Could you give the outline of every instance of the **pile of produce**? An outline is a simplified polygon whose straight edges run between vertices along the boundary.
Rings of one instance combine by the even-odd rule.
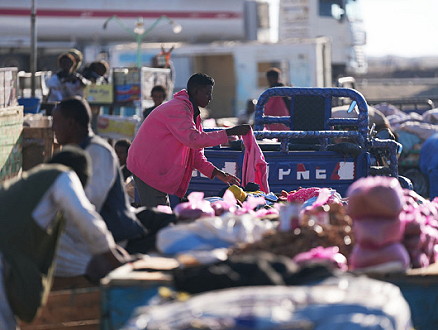
[[[351,218],[345,214],[345,207],[341,204],[334,203],[317,207],[309,212],[304,213],[301,219],[299,228],[292,229],[287,231],[278,231],[265,234],[262,239],[251,244],[247,244],[235,247],[228,254],[233,255],[247,253],[251,254],[260,251],[267,251],[279,255],[287,256],[292,258],[299,254],[321,246],[326,247],[338,246],[341,254],[348,258],[354,246],[354,239],[351,224]],[[323,224],[317,220],[323,211],[328,214],[329,224]]]

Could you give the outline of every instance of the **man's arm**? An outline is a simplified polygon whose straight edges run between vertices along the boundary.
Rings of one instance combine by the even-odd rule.
[[[52,193],[53,198],[58,207],[63,213],[66,220],[77,228],[82,235],[87,246],[93,257],[88,264],[86,274],[90,281],[96,282],[112,270],[124,264],[131,257],[120,247],[116,246],[112,235],[107,228],[105,223],[94,207],[88,200],[80,182],[76,174],[71,172],[61,174],[55,183]]]
[[[112,235],[109,231],[104,221],[87,198],[77,175],[73,171],[60,174],[53,186],[51,193],[51,197],[58,210],[62,211],[66,221],[78,229],[88,247],[89,251],[93,254],[100,254],[108,251],[116,246]]]

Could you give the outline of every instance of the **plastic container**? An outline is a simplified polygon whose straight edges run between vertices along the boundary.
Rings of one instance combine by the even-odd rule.
[[[18,98],[18,103],[24,107],[23,112],[24,110],[24,114],[31,113],[38,113],[40,108],[41,102],[40,104],[40,99],[36,97],[31,97],[25,98],[21,97],[23,98]]]

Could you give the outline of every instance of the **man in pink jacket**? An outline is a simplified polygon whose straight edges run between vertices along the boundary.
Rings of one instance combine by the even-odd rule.
[[[215,177],[228,184],[239,184],[240,180],[235,176],[220,170],[207,160],[203,152],[203,148],[227,143],[229,135],[246,135],[250,129],[250,125],[242,125],[220,131],[206,132],[202,131],[199,107],[206,107],[212,98],[212,93],[214,82],[213,78],[201,73],[196,73],[189,78],[187,85],[187,90],[182,90],[174,95],[173,99],[159,106],[150,113],[141,126],[128,152],[127,167],[133,173],[142,206],[153,207],[159,205],[169,205],[168,193],[182,198],[186,192],[190,181],[193,169],[197,169],[203,174],[211,179]]]

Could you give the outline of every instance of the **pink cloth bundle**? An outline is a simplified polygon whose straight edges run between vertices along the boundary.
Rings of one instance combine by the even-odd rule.
[[[219,216],[223,214],[223,213],[230,212],[234,213],[236,211],[237,207],[237,203],[236,199],[231,191],[227,189],[224,194],[222,200],[218,200],[211,203],[211,206],[214,211],[216,216]]]
[[[411,267],[418,268],[426,267],[438,260],[438,219],[437,210],[438,204],[436,201],[420,200],[410,190],[405,190],[405,205],[400,215],[400,219],[405,225],[404,237],[402,241],[408,252],[411,260]]]
[[[193,192],[188,195],[188,202],[178,204],[174,209],[174,211],[177,216],[179,220],[190,220],[197,219],[203,217],[211,217],[215,216],[215,212],[211,205],[209,201],[203,199],[205,193],[201,192]]]
[[[359,179],[350,186],[347,192],[348,198],[347,214],[353,219],[353,228],[356,244],[350,257],[350,268],[355,269],[381,265],[394,262],[398,265],[397,269],[405,269],[409,267],[410,258],[408,252],[401,242],[404,236],[404,232],[405,222],[401,221],[399,217],[405,201],[403,191],[397,179],[388,177],[377,176]]]
[[[378,249],[372,249],[363,247],[357,243],[354,247],[350,258],[349,266],[351,270],[364,268],[395,262],[399,263],[399,269],[408,269],[410,260],[408,253],[405,248],[401,243],[393,243]]]
[[[288,194],[287,199],[288,202],[294,202],[303,203],[309,199],[315,197],[317,197],[321,188],[317,187],[313,187],[309,188],[301,188],[299,189],[295,192]]]
[[[404,223],[396,219],[380,219],[376,217],[374,218],[363,218],[359,220],[354,220],[353,227],[353,231],[356,243],[364,247],[378,249],[389,244],[401,242],[404,234]]]
[[[323,262],[340,269],[345,271],[348,270],[346,257],[339,252],[339,247],[335,246],[325,248],[321,246],[312,249],[307,252],[300,253],[296,255],[292,260],[301,266]]]
[[[349,198],[348,202],[347,213],[354,219],[359,219],[363,217],[396,218],[398,217],[402,209],[404,201],[403,190],[396,178],[381,176],[377,176],[375,177],[368,177],[360,179],[353,183],[348,189],[347,194]]]

